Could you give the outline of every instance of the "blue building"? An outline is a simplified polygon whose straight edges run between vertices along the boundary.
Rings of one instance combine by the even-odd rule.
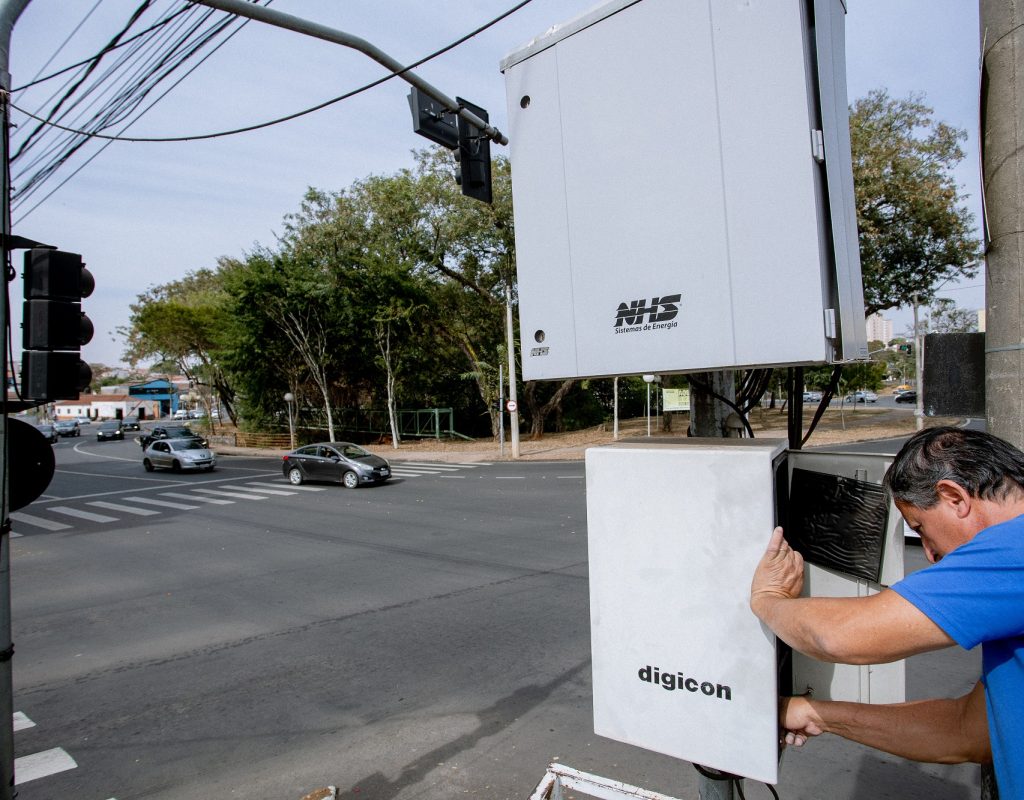
[[[178,389],[168,380],[157,379],[140,384],[130,385],[128,392],[130,397],[141,399],[159,401],[161,417],[171,416],[178,409],[179,401]]]

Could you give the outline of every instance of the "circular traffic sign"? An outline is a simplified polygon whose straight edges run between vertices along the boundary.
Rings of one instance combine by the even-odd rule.
[[[517,411],[517,404],[515,400],[510,400],[506,402],[506,407],[509,413],[513,413]]]

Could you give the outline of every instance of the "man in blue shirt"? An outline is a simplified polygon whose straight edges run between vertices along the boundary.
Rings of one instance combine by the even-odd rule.
[[[802,745],[810,736],[828,732],[907,758],[938,763],[993,762],[1001,800],[1024,800],[1024,659],[1024,453],[999,438],[981,432],[945,427],[922,430],[906,443],[882,481],[908,526],[919,534],[931,565],[873,596],[858,598],[800,598],[804,564],[777,527],[753,578],[750,605],[755,614],[783,640],[799,651],[826,662],[860,664],[884,663],[957,644],[965,648],[983,645],[983,668],[981,681],[964,697],[882,705],[819,701],[804,697],[784,699],[781,714],[788,744]]]

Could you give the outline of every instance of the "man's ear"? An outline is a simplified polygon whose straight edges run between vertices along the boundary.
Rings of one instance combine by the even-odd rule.
[[[960,519],[966,518],[970,513],[973,502],[973,498],[967,490],[959,484],[946,478],[936,483],[936,492],[940,503],[946,504]]]

